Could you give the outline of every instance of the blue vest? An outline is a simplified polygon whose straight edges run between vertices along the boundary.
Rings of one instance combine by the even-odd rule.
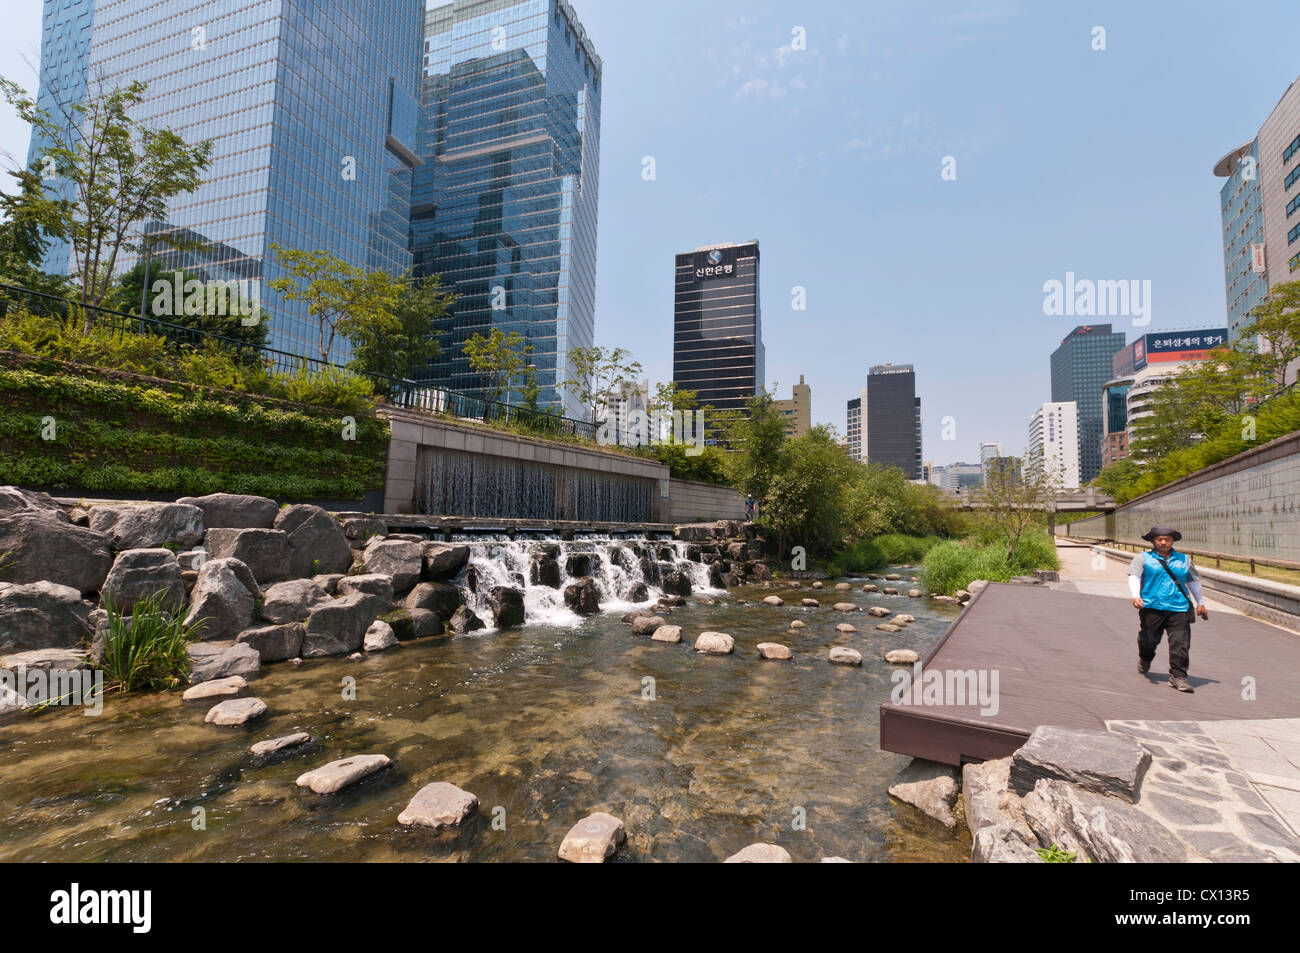
[[[1163,568],[1154,550],[1148,550],[1143,555],[1144,569],[1141,582],[1141,597],[1144,607],[1165,611],[1185,611],[1192,606]],[[1175,550],[1164,560],[1185,589],[1187,582],[1189,557]]]

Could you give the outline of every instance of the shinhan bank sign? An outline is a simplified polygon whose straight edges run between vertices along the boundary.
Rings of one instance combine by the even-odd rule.
[[[696,279],[731,275],[735,274],[735,263],[730,261],[724,262],[724,257],[722,251],[718,249],[713,249],[704,254],[702,258],[697,257],[696,262],[695,275]]]

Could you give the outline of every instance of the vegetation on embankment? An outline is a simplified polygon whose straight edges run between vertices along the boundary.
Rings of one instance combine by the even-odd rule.
[[[921,563],[928,551],[944,541],[937,535],[919,537],[896,533],[889,533],[870,539],[861,540],[836,554],[827,564],[827,571],[834,575],[854,575],[893,566]]]
[[[1000,541],[982,542],[979,534],[964,540],[943,542],[927,551],[923,562],[922,581],[930,593],[950,595],[966,587],[975,579],[1005,582],[1015,576],[1028,574],[1036,569],[1055,570],[1059,568],[1054,540],[1041,529],[1032,529],[1025,532],[1012,552],[1008,553],[1006,544]]]

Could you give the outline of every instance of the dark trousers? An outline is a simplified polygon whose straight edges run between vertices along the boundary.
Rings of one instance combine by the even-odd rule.
[[[1138,638],[1139,656],[1144,661],[1150,663],[1154,658],[1163,634],[1167,632],[1169,647],[1169,668],[1171,677],[1186,678],[1188,672],[1190,645],[1190,625],[1185,611],[1166,611],[1144,608],[1140,610],[1140,626]]]

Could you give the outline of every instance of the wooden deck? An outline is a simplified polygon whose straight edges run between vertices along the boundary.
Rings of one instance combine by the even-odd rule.
[[[1192,626],[1189,682],[1195,694],[1178,693],[1168,686],[1167,641],[1162,641],[1148,675],[1137,673],[1137,612],[1128,600],[1038,587],[993,583],[975,597],[921,664],[925,671],[985,670],[998,672],[997,713],[981,715],[979,703],[932,705],[884,703],[880,710],[880,748],[950,764],[1007,756],[1023,744],[1036,726],[1046,724],[1103,730],[1105,720],[1200,720],[1300,718],[1300,637],[1247,617],[1218,612]],[[1253,678],[1254,701],[1242,697]]]

